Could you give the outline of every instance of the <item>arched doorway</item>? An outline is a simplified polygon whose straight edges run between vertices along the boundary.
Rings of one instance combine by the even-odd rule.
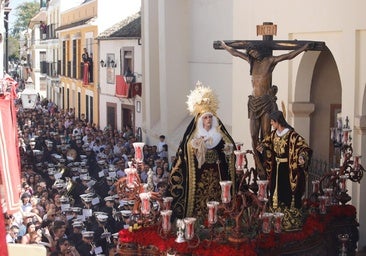
[[[339,157],[336,156],[333,146],[330,140],[330,128],[335,126],[337,114],[341,111],[341,107],[342,91],[340,78],[337,66],[332,54],[329,50],[325,51],[322,51],[316,61],[311,82],[310,96],[310,100],[314,105],[314,111],[311,116],[310,121],[310,144],[313,150],[313,156],[314,160],[318,160],[327,161],[331,168],[340,163],[339,162]]]
[[[339,163],[339,155],[335,154],[333,146],[330,140],[330,128],[335,126],[337,112],[341,111],[341,96],[342,92],[340,78],[337,66],[333,56],[329,49],[319,52],[314,51],[306,52],[301,59],[297,73],[294,91],[294,101],[290,104],[289,108],[293,115],[294,121],[294,128],[303,136],[308,140],[310,146],[313,150],[313,155],[310,169],[307,192],[311,192],[311,180],[319,178],[326,171],[330,168]]]
[[[365,172],[364,175],[360,183],[361,184],[356,184],[356,188],[352,191],[356,194],[351,196],[358,199],[356,206],[357,212],[362,214],[358,215],[360,225],[359,229],[359,233],[360,239],[358,244],[359,250],[366,251],[366,215],[361,213],[366,212],[366,200],[364,200],[362,196],[366,194],[366,183]],[[355,140],[358,140],[359,146],[358,144],[359,149],[356,149],[356,152],[360,152],[362,159],[361,161],[364,168],[366,166],[365,162],[366,150],[366,86],[363,90],[362,105],[362,111],[360,116],[355,116]]]

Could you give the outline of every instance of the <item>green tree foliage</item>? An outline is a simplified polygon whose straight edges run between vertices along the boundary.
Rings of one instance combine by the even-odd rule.
[[[9,36],[8,38],[9,42],[9,46],[8,44],[9,50],[9,59],[12,60],[19,60],[19,49],[20,45],[19,44],[19,40],[18,40],[14,37],[13,36]]]
[[[12,29],[11,27],[11,33],[15,38],[19,39],[19,34],[23,31],[27,29],[30,21],[39,11],[40,9],[39,1],[33,0],[35,1],[29,2],[25,2],[18,6],[15,10],[15,21],[13,27]]]

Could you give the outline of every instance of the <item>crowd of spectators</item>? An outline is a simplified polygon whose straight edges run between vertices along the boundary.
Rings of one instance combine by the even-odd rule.
[[[118,179],[126,175],[124,171],[128,167],[128,163],[134,156],[134,149],[133,144],[137,140],[131,128],[126,126],[122,131],[108,127],[100,129],[95,125],[87,121],[84,114],[76,117],[73,109],[59,109],[53,102],[44,101],[33,110],[18,109],[17,116],[19,135],[19,146],[21,162],[21,206],[18,212],[12,215],[5,213],[6,228],[7,232],[6,239],[8,243],[37,244],[47,247],[48,255],[82,255],[117,255],[116,247],[118,239],[118,233],[121,229],[126,228],[126,224],[120,213],[121,201],[116,192],[115,183]],[[154,191],[166,187],[171,165],[168,158],[165,136],[161,135],[158,145],[144,145],[144,162],[138,165],[138,172],[142,182],[146,183],[149,171],[153,174]]]

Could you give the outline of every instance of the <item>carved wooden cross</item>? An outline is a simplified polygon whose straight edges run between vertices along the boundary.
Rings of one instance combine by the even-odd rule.
[[[280,61],[292,59],[302,52],[308,50],[321,51],[326,49],[325,43],[316,41],[282,40],[273,40],[273,35],[277,34],[277,26],[270,22],[266,22],[257,26],[257,35],[262,35],[264,40],[238,40],[224,41],[223,45],[221,41],[215,41],[213,45],[214,49],[225,49],[234,56],[246,60],[250,65],[250,73],[252,77],[253,94],[249,96],[248,105],[248,112],[250,120],[250,129],[252,140],[252,145],[255,158],[256,166],[259,171],[259,175],[262,177],[266,175],[257,150],[258,142],[271,133],[271,127],[269,114],[277,109],[276,100],[277,86],[272,85],[272,73],[274,68]],[[277,56],[273,56],[273,50],[289,50],[291,52]],[[238,51],[242,49],[246,50],[246,52]]]
[[[321,51],[326,49],[325,42],[314,41],[292,40],[273,40],[273,35],[276,35],[277,31],[277,25],[275,25],[271,22],[264,22],[263,25],[257,25],[257,35],[262,35],[264,40],[223,40],[226,44],[236,49],[242,49],[255,48],[258,50],[262,49],[271,50],[295,50],[300,48],[308,43],[312,43],[313,46],[311,50],[317,51]],[[224,49],[221,45],[221,41],[214,41],[213,45],[214,49]]]

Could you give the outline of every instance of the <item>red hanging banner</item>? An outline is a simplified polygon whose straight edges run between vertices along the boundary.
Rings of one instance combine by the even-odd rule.
[[[83,85],[86,86],[89,84],[89,63],[87,62],[84,63],[83,76]]]
[[[18,144],[17,124],[15,110],[12,99],[1,99],[0,102],[0,183],[1,181],[0,189],[1,201],[5,200],[6,206],[6,211],[10,214],[19,211],[20,203],[20,160]]]
[[[129,84],[127,84],[123,76],[121,75],[116,75],[116,92],[115,96],[117,97],[128,98],[129,94]]]

